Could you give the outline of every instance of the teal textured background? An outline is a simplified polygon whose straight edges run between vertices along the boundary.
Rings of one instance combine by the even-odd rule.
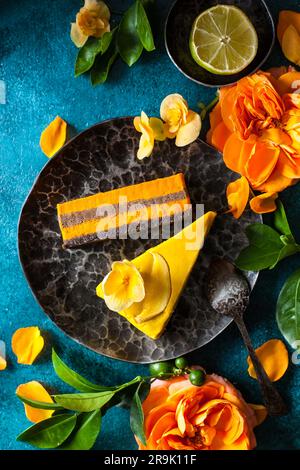
[[[163,25],[171,0],[157,0],[156,40],[158,47],[154,53],[147,54],[130,70],[122,62],[114,66],[107,85],[93,88],[86,77],[75,79],[73,73],[76,50],[69,38],[69,26],[81,4],[80,0],[22,0],[8,1],[0,0],[0,80],[6,81],[7,103],[0,106],[0,254],[1,277],[0,290],[0,338],[7,343],[8,369],[0,373],[0,449],[25,449],[30,447],[15,441],[15,436],[29,425],[20,402],[15,397],[15,390],[18,384],[37,379],[51,390],[63,392],[69,389],[53,375],[50,358],[51,345],[55,347],[68,364],[90,379],[107,384],[121,383],[137,375],[146,373],[147,368],[102,357],[77,344],[61,332],[46,316],[34,300],[19,265],[17,250],[17,223],[22,204],[36,176],[47,160],[39,148],[40,133],[56,115],[62,116],[78,132],[105,119],[119,116],[136,115],[143,109],[150,115],[158,115],[161,100],[168,94],[174,92],[181,93],[195,110],[198,101],[210,102],[215,91],[201,87],[185,78],[173,65],[166,54],[163,43]],[[246,353],[236,327],[232,325],[210,344],[190,355],[190,362],[203,365],[208,371],[214,371],[225,376],[238,386],[249,402],[260,402],[260,395],[257,383],[247,375]],[[300,266],[300,255],[284,260],[276,270],[261,273],[245,319],[256,347],[270,338],[281,337],[275,322],[275,307],[278,294],[287,276]],[[290,407],[289,415],[282,418],[270,418],[256,430],[259,449],[295,449],[300,447],[299,425],[300,409],[300,367],[291,364],[287,374],[277,385]],[[96,443],[96,449],[135,449],[136,445],[130,430],[128,412],[116,407],[105,416],[101,434]],[[34,366],[18,365],[10,347],[11,337],[16,328],[38,324],[46,339],[46,347]],[[281,194],[292,226],[300,241],[300,185]],[[300,9],[297,1],[267,1],[276,22],[279,9]],[[280,65],[284,60],[277,43],[267,66]],[[109,4],[113,10],[121,11],[132,2],[111,0]]]

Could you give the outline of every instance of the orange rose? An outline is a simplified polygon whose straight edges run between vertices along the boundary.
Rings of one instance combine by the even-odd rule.
[[[275,210],[276,205],[272,203],[278,192],[297,182],[300,177],[300,72],[281,67],[268,73],[259,72],[240,80],[236,85],[220,89],[220,101],[210,115],[210,121],[211,127],[207,136],[208,142],[222,152],[225,164],[232,170],[246,177],[253,189],[265,194],[264,198],[258,199],[251,206],[259,212],[264,212],[264,208]]]
[[[177,377],[167,381],[156,380],[151,387],[150,393],[143,404],[145,419],[145,430],[147,445],[142,445],[137,439],[140,450],[250,450],[256,446],[256,440],[252,429],[261,421],[256,415],[255,409],[246,403],[239,392],[228,381],[214,374],[206,376],[205,384],[198,387],[191,384],[187,376]],[[256,407],[261,413],[263,407]]]

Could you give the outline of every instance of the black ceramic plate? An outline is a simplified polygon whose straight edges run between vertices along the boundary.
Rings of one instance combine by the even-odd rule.
[[[99,353],[115,358],[144,363],[172,358],[196,349],[211,340],[230,323],[230,319],[222,318],[208,306],[203,294],[203,277],[211,257],[225,255],[234,260],[246,241],[243,229],[251,222],[260,222],[260,217],[248,212],[238,222],[229,214],[217,218],[185,290],[163,336],[157,342],[149,339],[133,327],[121,316],[108,310],[103,301],[96,296],[95,291],[97,285],[108,271],[112,260],[131,259],[158,242],[149,240],[108,240],[74,249],[63,249],[56,211],[57,203],[111,189],[177,173],[184,172],[188,189],[193,203],[205,203],[205,210],[219,210],[226,205],[225,192],[226,184],[237,176],[224,167],[220,154],[200,140],[185,148],[176,148],[173,140],[156,143],[153,156],[140,162],[136,157],[139,135],[134,129],[131,118],[119,118],[99,124],[83,132],[67,144],[46,165],[37,179],[24,205],[19,222],[19,251],[21,263],[30,286],[37,300],[48,316],[65,332],[76,340]],[[253,273],[249,275],[250,284],[254,285],[257,275]]]
[[[171,8],[165,26],[165,42],[167,51],[172,61],[181,72],[189,78],[199,83],[207,86],[218,87],[228,85],[234,83],[243,77],[254,72],[260,68],[268,57],[274,44],[275,38],[275,31],[273,19],[266,5],[263,0],[177,0]],[[245,12],[255,27],[258,37],[258,51],[254,60],[240,73],[228,76],[212,74],[197,64],[192,58],[189,47],[189,37],[195,18],[203,11],[218,4],[222,4],[235,5]]]

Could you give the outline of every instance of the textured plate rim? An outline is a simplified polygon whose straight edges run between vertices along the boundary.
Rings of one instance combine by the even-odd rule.
[[[169,49],[167,37],[167,31],[170,17],[173,10],[176,5],[180,0],[175,0],[171,6],[168,12],[167,17],[165,21],[164,32],[164,41],[166,50],[169,57],[172,62],[179,71],[187,78],[197,84],[210,88],[228,87],[234,85],[239,80],[233,80],[235,81],[225,84],[211,84],[206,82],[202,82],[202,81],[192,77],[178,65],[175,59],[172,55]],[[274,20],[270,11],[270,10],[264,0],[260,0],[264,6],[270,19],[272,30],[272,41],[270,45],[269,49],[262,60],[259,64],[251,73],[252,74],[259,70],[269,57],[271,53],[274,46],[276,37],[275,30],[275,25]]]
[[[18,241],[17,246],[18,258],[25,278],[30,289],[31,293],[44,314],[45,314],[48,320],[66,336],[73,341],[100,356],[103,356],[112,359],[128,363],[144,365],[154,363],[157,361],[130,360],[110,355],[103,352],[100,352],[80,341],[79,339],[75,338],[62,329],[49,315],[41,304],[32,287],[26,272],[20,251],[20,225],[22,220],[23,212],[28,200],[32,194],[39,179],[42,173],[53,160],[59,156],[61,151],[65,148],[77,138],[82,136],[86,133],[99,126],[117,120],[128,120],[134,118],[131,116],[122,116],[124,117],[119,117],[107,119],[98,123],[94,124],[80,132],[65,143],[63,147],[52,157],[45,164],[38,173],[21,207],[18,219],[17,232]],[[183,355],[189,354],[203,347],[208,344],[221,334],[233,321],[233,319],[228,317],[228,323],[212,338],[207,340],[200,346],[189,349]],[[259,272],[255,272],[253,283],[251,287],[251,293],[257,282],[259,276]],[[214,148],[199,137],[197,140],[211,148]],[[163,360],[166,361],[175,359],[177,356],[171,356]],[[262,217],[260,214],[260,223],[264,223]]]

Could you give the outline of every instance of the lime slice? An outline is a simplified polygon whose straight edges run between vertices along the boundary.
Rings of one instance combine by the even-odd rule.
[[[201,13],[196,19],[193,25],[190,37],[190,49],[193,59],[201,66],[212,73],[222,75],[229,75],[237,73],[241,71],[251,63],[257,53],[258,45],[258,40],[256,32],[253,25],[243,11],[234,6],[224,5],[217,5]]]

